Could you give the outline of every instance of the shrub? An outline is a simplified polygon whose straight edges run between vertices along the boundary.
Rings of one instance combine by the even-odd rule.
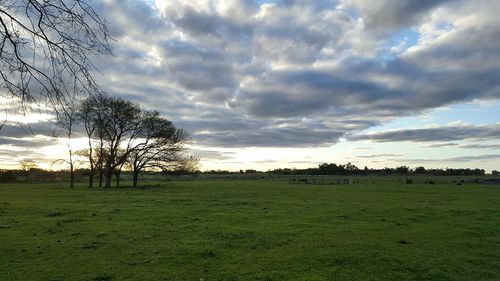
[[[16,180],[16,176],[14,172],[15,171],[6,170],[4,171],[0,171],[0,183],[8,183],[15,182]]]

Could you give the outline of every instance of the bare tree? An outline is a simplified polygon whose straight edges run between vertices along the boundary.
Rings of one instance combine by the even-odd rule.
[[[95,67],[92,62],[92,57],[99,55],[111,54],[109,43],[110,39],[107,24],[85,0],[0,0],[0,86],[6,89],[8,97],[17,97],[21,102],[48,101],[52,103],[74,92],[93,93],[101,91],[92,75],[92,71]]]
[[[155,111],[143,111],[138,105],[120,98],[100,95],[90,97],[83,101],[80,107],[80,117],[87,133],[89,148],[78,153],[87,157],[90,166],[89,187],[91,187],[96,170],[104,175],[105,187],[110,187],[113,176],[115,177],[117,188],[120,183],[120,175],[124,167],[128,167],[133,171],[135,188],[137,185],[139,173],[146,169],[167,170],[193,167],[197,165],[198,160],[186,153],[186,145],[190,140],[189,134],[183,130],[174,126],[170,121],[162,117]]]
[[[92,96],[82,102],[79,107],[78,116],[79,120],[82,122],[88,139],[88,150],[79,151],[78,155],[88,158],[89,168],[89,182],[88,187],[93,189],[93,184],[96,167],[95,150],[93,143],[93,139],[99,132],[99,117],[96,112],[101,98],[101,95]]]
[[[104,137],[106,150],[105,165],[105,187],[110,187],[113,174],[118,167],[121,167],[126,160],[131,149],[130,148],[131,143],[136,137],[139,131],[137,129],[140,125],[140,117],[141,109],[135,104],[120,98],[111,97],[107,97],[107,102],[101,104],[102,106],[98,114],[101,114],[103,122],[101,127]],[[125,150],[121,150],[124,142],[128,142],[128,146]]]
[[[30,160],[21,160],[19,163],[20,167],[23,172],[25,177],[25,181],[28,181],[29,177],[30,176],[33,169],[37,168],[37,164]]]
[[[186,167],[190,165],[196,165],[197,159],[186,154],[186,144],[190,141],[190,137],[188,133],[182,129],[176,127],[168,120],[160,116],[159,112],[153,111],[145,112],[140,126],[141,131],[138,135],[141,141],[135,145],[129,154],[129,161],[133,174],[133,187],[137,187],[138,179],[140,172],[146,169],[155,169],[164,170],[177,169],[181,167]]]
[[[99,173],[103,172],[105,181],[105,187],[110,187],[113,176],[120,172],[127,159],[134,140],[139,132],[141,110],[138,105],[120,98],[100,95],[90,97],[83,102],[82,111],[85,120],[84,122],[89,140],[89,161],[93,167],[91,167],[91,172],[95,172],[95,168],[103,167]],[[96,140],[99,146],[98,151],[94,151]],[[98,161],[94,161],[97,154],[99,156]]]
[[[70,173],[70,187],[74,187],[75,176],[74,173],[75,162],[74,157],[74,153],[72,149],[71,143],[74,132],[75,126],[77,124],[79,116],[77,100],[76,97],[72,96],[69,97],[65,96],[58,100],[58,102],[55,108],[57,113],[56,116],[56,123],[58,130],[56,130],[56,136],[61,136],[67,139],[68,156],[68,160],[64,161],[68,164]]]

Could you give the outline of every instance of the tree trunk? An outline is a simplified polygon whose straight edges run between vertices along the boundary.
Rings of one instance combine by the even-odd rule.
[[[74,174],[74,168],[72,162],[70,165],[70,187],[73,188],[74,186],[74,179],[75,181]]]
[[[115,173],[116,183],[116,187],[118,188],[120,184],[120,175],[121,171],[116,171]]]
[[[72,151],[73,150],[69,149],[69,157],[70,175],[70,188],[73,188],[74,186],[74,171],[73,156]]]
[[[99,187],[102,187],[103,181],[103,171],[102,167],[100,168],[99,169]]]
[[[137,188],[138,181],[139,171],[134,171],[133,174],[133,188]]]
[[[113,175],[112,169],[107,169],[105,177],[106,181],[105,184],[105,188],[109,188],[111,187],[111,183]]]
[[[89,183],[88,188],[93,188],[94,175],[94,171],[92,169],[89,174]]]

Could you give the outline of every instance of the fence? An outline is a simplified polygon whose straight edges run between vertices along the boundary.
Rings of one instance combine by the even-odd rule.
[[[324,185],[332,185],[349,184],[353,182],[348,178],[331,177],[327,176],[291,176],[289,179],[289,183],[292,184],[303,184]]]

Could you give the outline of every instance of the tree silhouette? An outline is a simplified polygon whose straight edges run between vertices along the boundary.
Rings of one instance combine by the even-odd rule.
[[[0,86],[8,91],[1,94],[8,98],[15,97],[19,99],[21,103],[47,101],[53,104],[60,99],[71,93],[93,93],[101,91],[91,73],[95,67],[92,63],[92,57],[96,55],[111,54],[110,48],[108,43],[110,39],[107,24],[85,0],[1,0],[0,6]]]
[[[60,99],[55,107],[57,113],[56,116],[56,121],[57,129],[55,132],[55,137],[62,137],[66,139],[66,144],[68,151],[68,159],[64,161],[68,164],[70,172],[70,187],[74,187],[75,176],[74,173],[75,165],[74,152],[71,143],[78,120],[79,115],[78,108],[77,100],[74,93],[72,95],[63,97]]]
[[[25,181],[28,181],[30,175],[32,170],[38,167],[37,166],[33,161],[29,160],[21,160],[19,163],[21,171],[22,170],[25,177]]]
[[[190,137],[188,133],[182,129],[176,127],[167,119],[160,116],[159,112],[155,111],[145,111],[143,115],[137,136],[138,140],[137,144],[131,149],[128,159],[133,175],[133,187],[137,187],[138,179],[140,172],[146,169],[157,169],[161,170],[178,169],[191,170],[198,164],[198,159],[186,154],[186,144],[190,141]]]

